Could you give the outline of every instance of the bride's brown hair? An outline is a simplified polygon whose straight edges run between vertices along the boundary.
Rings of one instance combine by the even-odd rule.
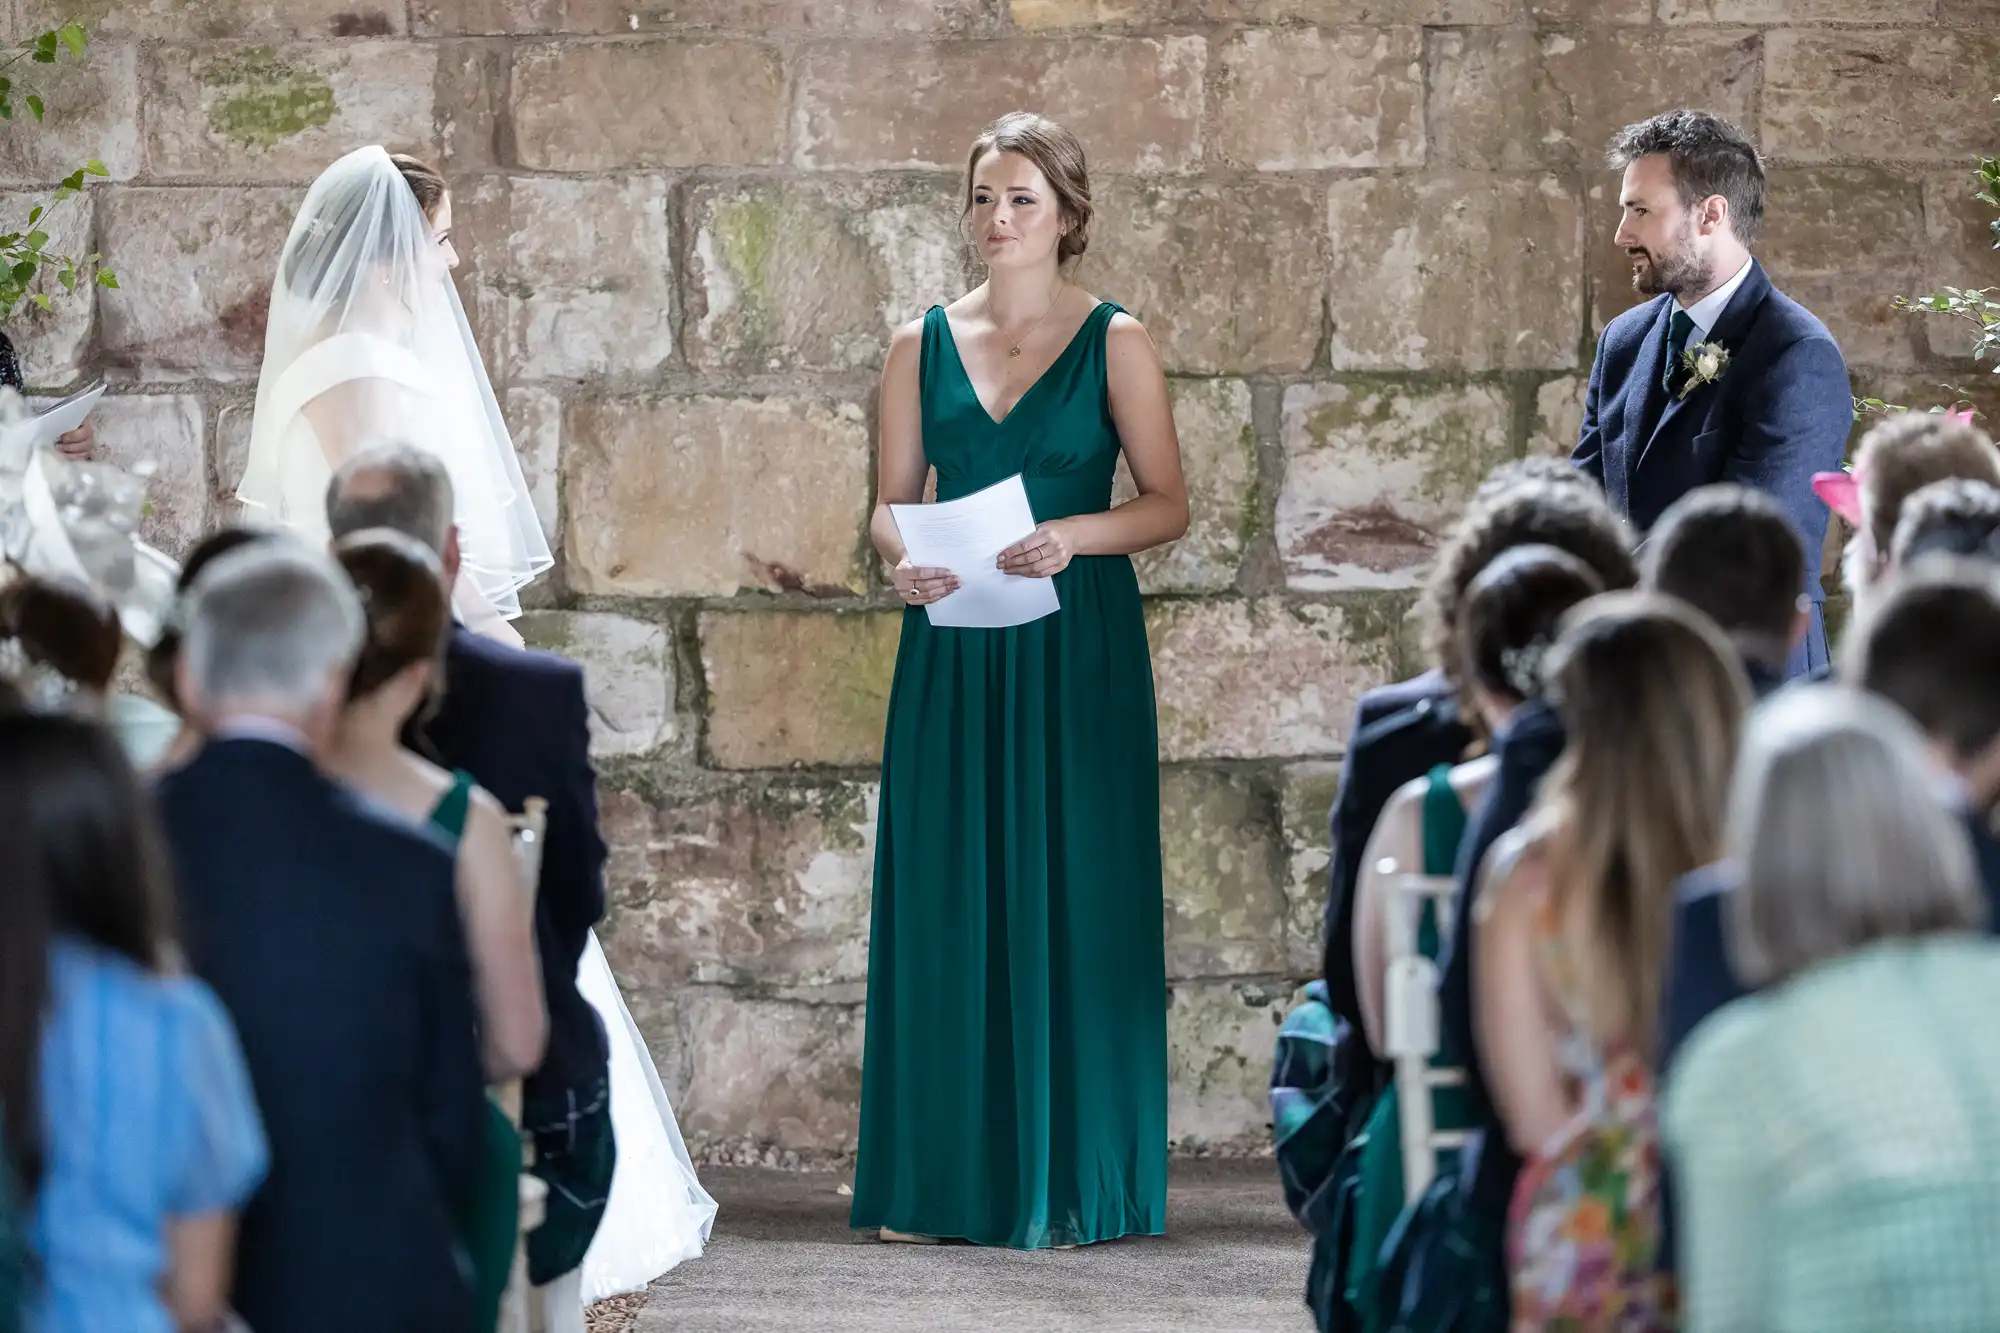
[[[437,210],[447,192],[447,186],[441,174],[427,163],[411,155],[398,153],[391,155],[391,160],[411,190],[426,218],[434,221]]]

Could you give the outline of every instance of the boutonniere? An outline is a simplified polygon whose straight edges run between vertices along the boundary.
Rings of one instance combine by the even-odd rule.
[[[1727,371],[1731,355],[1723,345],[1711,341],[1705,341],[1686,347],[1681,355],[1687,378],[1676,397],[1684,400],[1694,389],[1716,382]]]

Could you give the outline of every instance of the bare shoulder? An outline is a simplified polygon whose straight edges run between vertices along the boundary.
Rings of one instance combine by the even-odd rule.
[[[1476,917],[1483,923],[1522,920],[1540,902],[1548,887],[1546,837],[1524,827],[1516,827],[1503,834],[1490,848],[1479,872],[1478,900],[1474,909]]]
[[[483,787],[474,786],[471,793],[471,809],[476,817],[498,822],[504,825],[510,817],[506,809],[494,796]]]
[[[1142,322],[1128,312],[1121,309],[1112,315],[1106,326],[1107,344],[1114,349],[1129,347],[1143,347],[1150,350],[1153,345],[1150,336]]]
[[[927,316],[919,316],[898,326],[892,333],[890,341],[890,350],[892,355],[897,352],[915,348],[921,343]]]

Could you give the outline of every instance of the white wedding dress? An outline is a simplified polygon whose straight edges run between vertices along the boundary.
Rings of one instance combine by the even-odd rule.
[[[584,1260],[581,1285],[584,1304],[641,1288],[684,1261],[702,1254],[718,1207],[700,1184],[657,1071],[593,932],[578,967],[578,989],[604,1019],[610,1053],[610,1091],[617,1160],[606,1213]]]

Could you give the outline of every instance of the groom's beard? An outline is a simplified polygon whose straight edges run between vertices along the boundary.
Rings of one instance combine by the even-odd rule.
[[[1670,293],[1676,296],[1699,290],[1707,273],[1695,251],[1693,227],[1689,226],[1673,239],[1673,249],[1664,251],[1645,249],[1628,250],[1628,258],[1634,263],[1633,286],[1639,294],[1649,296]]]

